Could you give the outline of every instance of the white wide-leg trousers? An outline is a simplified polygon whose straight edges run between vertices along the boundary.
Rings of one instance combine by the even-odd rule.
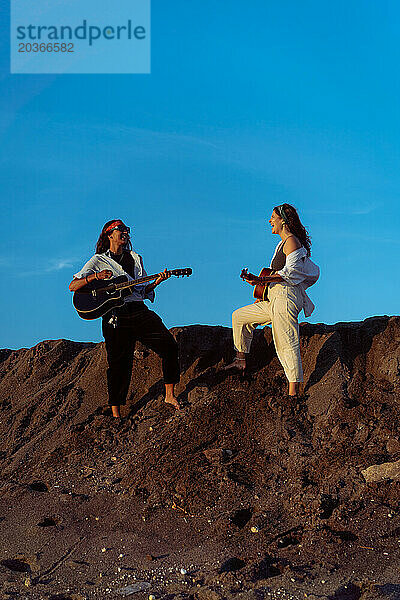
[[[300,351],[298,316],[303,307],[303,297],[300,289],[295,286],[276,284],[268,292],[269,300],[251,304],[235,310],[232,315],[233,338],[236,350],[245,353],[249,353],[254,329],[259,325],[272,324],[272,334],[277,354],[289,382],[303,382],[303,375]]]

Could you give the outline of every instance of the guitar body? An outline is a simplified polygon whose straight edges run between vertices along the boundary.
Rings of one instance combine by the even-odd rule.
[[[120,307],[125,303],[123,298],[133,293],[133,288],[128,287],[121,289],[113,290],[113,285],[129,281],[127,277],[123,275],[106,280],[96,280],[91,281],[82,288],[74,293],[73,300],[73,304],[80,317],[86,320],[93,320],[102,316],[115,308]],[[100,291],[106,287],[111,288],[106,291]]]
[[[114,309],[123,306],[125,297],[132,294],[136,285],[142,285],[152,280],[156,280],[161,274],[157,274],[146,276],[133,280],[124,275],[105,280],[100,280],[94,279],[78,290],[74,292],[73,301],[73,305],[80,317],[86,320],[93,320],[102,316]],[[174,269],[166,273],[170,276],[173,275],[177,277],[189,277],[192,273],[192,268],[184,268],[182,269]]]
[[[268,284],[263,283],[265,284],[257,284],[254,288],[253,296],[257,299],[262,301],[267,299],[266,295]],[[272,270],[271,268],[263,268],[260,273],[258,277],[267,277],[271,274]]]

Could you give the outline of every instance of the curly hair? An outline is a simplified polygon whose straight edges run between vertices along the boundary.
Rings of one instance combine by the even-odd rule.
[[[292,234],[296,236],[307,251],[307,256],[311,256],[311,239],[306,229],[302,224],[295,208],[291,205],[284,203],[284,204],[274,207],[274,212],[279,216],[280,216]]]
[[[112,219],[105,223],[103,227],[97,242],[95,250],[96,254],[100,254],[103,253],[110,248],[110,243],[108,235],[107,230],[110,225],[115,222],[119,222],[123,225],[123,221],[119,219]],[[129,238],[124,247],[126,251],[132,250],[132,244]]]

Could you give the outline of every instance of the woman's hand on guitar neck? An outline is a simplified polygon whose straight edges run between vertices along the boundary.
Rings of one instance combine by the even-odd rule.
[[[159,275],[157,279],[156,279],[154,283],[155,285],[159,285],[162,282],[171,277],[171,272],[166,269],[163,272],[159,273]]]
[[[242,269],[240,277],[245,281],[251,285],[256,285],[260,282],[260,278],[248,272],[247,268],[243,269]]]
[[[154,288],[164,281],[171,277],[171,272],[166,269],[163,272],[159,273],[159,274],[156,280],[152,283],[146,286],[145,290],[147,294],[148,293],[154,290]]]

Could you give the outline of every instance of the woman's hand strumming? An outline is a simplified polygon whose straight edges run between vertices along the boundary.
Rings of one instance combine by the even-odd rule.
[[[101,280],[108,279],[112,277],[112,271],[108,269],[106,269],[96,273],[96,278]]]

